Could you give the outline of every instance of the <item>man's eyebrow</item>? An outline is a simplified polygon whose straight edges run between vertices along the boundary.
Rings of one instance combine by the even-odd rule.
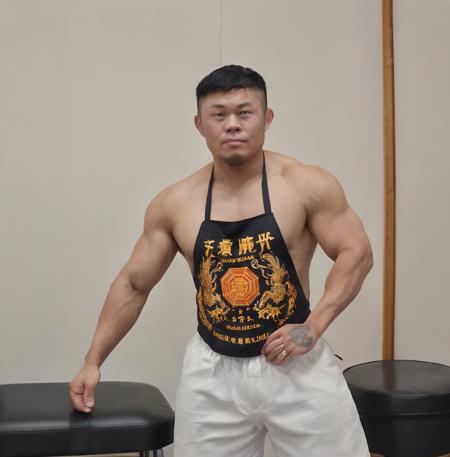
[[[210,108],[215,109],[224,109],[225,107],[225,105],[219,104],[214,104],[210,106]],[[251,106],[251,103],[249,102],[245,102],[238,105],[238,108],[242,108],[246,106]]]

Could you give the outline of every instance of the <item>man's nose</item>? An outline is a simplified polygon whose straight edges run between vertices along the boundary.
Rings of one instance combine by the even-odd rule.
[[[240,131],[241,129],[238,117],[236,115],[232,114],[228,116],[227,117],[225,127],[227,132],[233,132]]]

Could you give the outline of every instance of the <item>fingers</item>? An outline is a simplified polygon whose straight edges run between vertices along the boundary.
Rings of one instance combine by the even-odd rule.
[[[299,354],[303,354],[311,350],[314,342],[314,336],[308,324],[285,324],[270,334],[262,348],[261,354],[266,356],[268,361],[278,364],[284,364],[294,356]],[[287,351],[284,355],[280,355],[283,349]]]
[[[90,409],[86,407],[83,400],[84,388],[83,384],[77,383],[72,381],[69,388],[69,396],[73,406],[75,409],[81,412],[90,412]]]
[[[267,353],[266,358],[269,362],[276,362],[277,360],[281,360],[282,358],[286,356],[287,351],[285,346],[284,345],[280,345],[276,347],[275,347]],[[285,351],[285,353],[282,352]]]
[[[266,350],[270,344],[271,344],[275,341],[282,338],[281,337],[283,336],[282,330],[283,332],[283,328],[281,328],[274,331],[274,332],[269,335],[264,344],[262,348],[262,352],[266,352]]]
[[[90,383],[86,383],[85,390],[83,398],[84,404],[86,408],[90,411],[92,407],[93,407],[95,402],[94,395],[95,385]]]
[[[283,343],[281,339],[279,339],[268,345],[264,355],[266,356],[266,359],[270,362],[277,364],[284,361],[289,357],[290,358],[297,353],[296,349],[295,344],[291,343],[286,343],[288,344]]]
[[[277,348],[277,351],[273,351],[274,353],[278,352],[270,361],[275,364],[279,364],[280,363],[287,357],[288,353],[287,349],[283,346],[279,347],[281,348]]]
[[[301,354],[299,354],[297,349],[295,347],[294,349],[288,352],[287,355],[278,362],[278,365],[282,365],[286,364],[289,360],[295,356],[299,355],[303,355]]]
[[[95,371],[88,367],[84,367],[76,377],[71,381],[69,388],[69,396],[73,406],[76,410],[87,413],[91,412],[95,402],[95,398],[94,393],[100,377],[99,371],[96,367]]]
[[[279,346],[283,345],[283,340],[280,335],[280,337],[277,338],[272,340],[271,341],[267,340],[262,349],[262,353],[267,356],[268,355],[273,351],[273,349]]]

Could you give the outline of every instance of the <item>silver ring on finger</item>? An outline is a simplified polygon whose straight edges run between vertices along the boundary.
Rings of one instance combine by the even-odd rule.
[[[287,353],[288,352],[284,349],[280,352],[279,356],[280,355],[282,359],[286,357]]]

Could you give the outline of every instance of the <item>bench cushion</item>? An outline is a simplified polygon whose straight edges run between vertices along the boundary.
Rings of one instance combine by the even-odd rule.
[[[91,413],[82,413],[73,409],[69,396],[69,383],[43,383],[9,384],[0,385],[0,457],[82,455],[90,454],[136,452],[142,450],[160,449],[173,442],[174,411],[156,386],[135,382],[101,381],[96,389],[94,406]]]
[[[348,368],[343,372],[360,412],[370,414],[395,416],[400,415],[437,415],[450,413],[450,366],[432,362],[412,360],[382,360],[359,364]]]

